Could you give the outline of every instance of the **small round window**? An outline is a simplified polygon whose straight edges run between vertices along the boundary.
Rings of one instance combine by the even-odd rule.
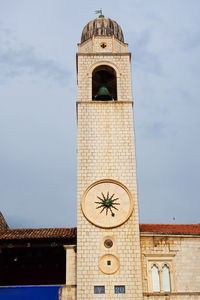
[[[103,41],[100,45],[100,47],[104,49],[105,48],[107,47],[107,44],[104,42]]]

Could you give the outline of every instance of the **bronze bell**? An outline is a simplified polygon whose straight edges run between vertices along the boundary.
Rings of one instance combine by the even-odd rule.
[[[104,85],[100,86],[100,87],[96,96],[95,95],[95,100],[104,101],[106,101],[113,100],[113,99],[110,94],[108,88],[107,89],[106,85]]]

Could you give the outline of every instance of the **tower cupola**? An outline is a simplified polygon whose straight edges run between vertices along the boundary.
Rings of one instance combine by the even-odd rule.
[[[105,18],[104,16],[99,16],[99,17],[95,19],[90,21],[84,28],[82,32],[81,40],[81,44],[82,43],[89,39],[93,36],[113,36],[119,40],[119,41],[124,42],[124,38],[122,30],[120,26],[113,20],[109,18]]]

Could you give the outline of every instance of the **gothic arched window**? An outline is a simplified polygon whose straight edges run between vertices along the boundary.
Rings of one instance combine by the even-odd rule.
[[[151,269],[152,279],[152,288],[153,292],[160,292],[160,280],[158,267],[154,264]]]
[[[93,70],[92,77],[92,100],[97,101],[108,101],[117,100],[117,83],[116,72],[112,67],[105,65],[100,65]]]
[[[162,283],[163,291],[165,292],[169,292],[171,291],[170,276],[170,272],[169,267],[165,264],[162,269]]]

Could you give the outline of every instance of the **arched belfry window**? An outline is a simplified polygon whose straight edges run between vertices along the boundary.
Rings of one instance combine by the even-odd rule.
[[[100,65],[93,70],[92,77],[92,100],[97,101],[108,101],[117,100],[117,83],[116,72],[112,67],[105,65]]]

